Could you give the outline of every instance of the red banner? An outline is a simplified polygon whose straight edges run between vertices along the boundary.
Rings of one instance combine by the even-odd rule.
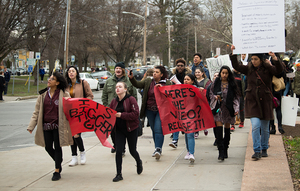
[[[191,85],[183,84],[179,84],[170,86],[158,87],[160,88],[155,87],[155,94],[157,105],[158,107],[162,125],[163,135],[167,134],[182,131],[186,133],[190,133],[203,130],[210,128],[215,127],[215,124],[212,112],[206,98],[204,92],[201,93],[199,89]]]
[[[65,115],[69,122],[71,128],[72,136],[82,132],[87,132],[94,131],[102,144],[104,146],[111,148],[113,148],[111,144],[107,140],[115,124],[116,119],[115,115],[117,112],[110,108],[104,106],[96,102],[86,98],[71,98],[67,99],[63,99],[63,107]]]

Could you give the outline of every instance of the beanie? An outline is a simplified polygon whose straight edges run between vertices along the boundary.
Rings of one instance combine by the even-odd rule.
[[[257,56],[262,62],[264,59],[264,54],[262,53],[257,53],[250,55],[253,56]]]
[[[125,66],[124,62],[118,62],[115,66],[115,68],[118,67],[124,68],[125,70]]]

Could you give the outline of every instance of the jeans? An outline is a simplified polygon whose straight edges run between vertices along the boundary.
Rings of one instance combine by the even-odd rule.
[[[185,133],[185,138],[186,146],[187,150],[189,153],[194,155],[195,145],[194,133]]]
[[[177,132],[173,133],[173,139],[171,140],[178,141],[179,133],[180,132]]]
[[[283,96],[285,96],[289,93],[290,87],[290,81],[288,80],[286,84],[286,87],[284,91]]]
[[[252,126],[252,134],[253,146],[254,152],[261,152],[261,150],[265,150],[268,149],[269,133],[269,120],[260,120],[259,118],[253,117],[254,118],[250,118]]]
[[[161,120],[158,111],[154,111],[148,110],[146,108],[146,115],[150,124],[151,130],[152,130],[152,134],[155,146],[155,148],[162,148],[164,140],[164,136],[162,131]]]

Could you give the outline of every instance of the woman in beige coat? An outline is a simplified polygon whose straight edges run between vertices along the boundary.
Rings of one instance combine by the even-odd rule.
[[[59,180],[61,177],[60,172],[61,174],[62,169],[61,165],[62,161],[62,146],[72,145],[73,143],[72,137],[69,124],[67,120],[63,111],[63,97],[69,98],[70,97],[68,92],[65,92],[67,85],[65,78],[58,72],[54,72],[48,80],[47,87],[39,92],[40,94],[37,100],[36,105],[27,130],[31,133],[37,125],[35,137],[35,143],[40,146],[45,147],[45,149],[51,157],[55,162],[55,171],[52,178],[53,181]]]

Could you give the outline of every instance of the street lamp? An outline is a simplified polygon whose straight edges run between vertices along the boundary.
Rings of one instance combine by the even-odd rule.
[[[143,47],[144,45],[143,50],[143,60],[145,67],[146,65],[146,36],[147,26],[146,22],[147,14],[147,4],[148,6],[147,0],[146,0],[145,11],[145,15],[144,17],[138,14],[132,12],[128,12],[124,11],[121,13],[126,14],[131,14],[143,19],[144,21],[144,40]]]
[[[168,15],[164,16],[168,19],[168,40],[169,44],[168,49],[168,55],[169,61],[168,65],[170,68],[171,64],[171,47],[170,32],[170,18],[173,16]]]

